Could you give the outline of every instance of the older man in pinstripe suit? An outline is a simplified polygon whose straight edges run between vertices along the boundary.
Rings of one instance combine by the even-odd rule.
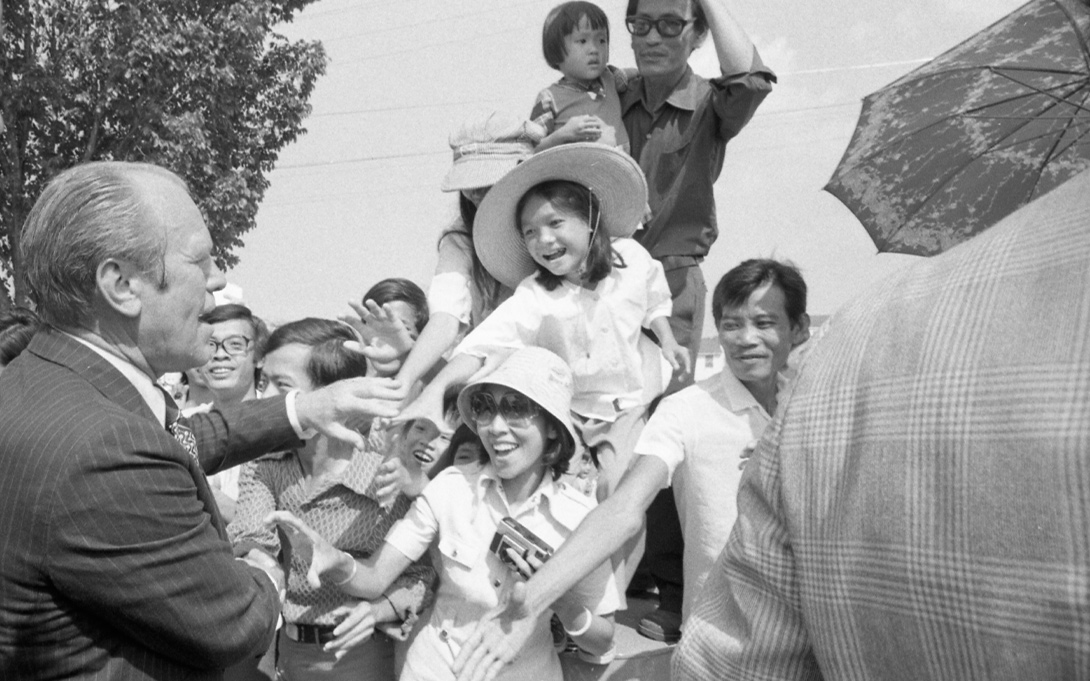
[[[273,634],[281,603],[283,575],[273,560],[259,553],[235,561],[205,475],[273,450],[292,447],[312,429],[363,444],[359,434],[346,428],[345,420],[392,412],[392,383],[360,378],[305,395],[253,402],[183,422],[153,380],[163,373],[199,366],[208,360],[211,327],[199,319],[225,281],[212,260],[210,234],[181,180],[170,172],[147,164],[91,163],[68,170],[53,180],[35,205],[21,234],[27,281],[46,325],[0,377],[0,679],[218,679],[227,665],[264,652]]]

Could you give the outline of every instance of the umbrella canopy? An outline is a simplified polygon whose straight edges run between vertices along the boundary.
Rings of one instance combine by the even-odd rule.
[[[1090,165],[1090,0],[1033,0],[958,46],[866,98],[852,140],[826,189],[856,214],[880,250],[930,256],[968,239]]]

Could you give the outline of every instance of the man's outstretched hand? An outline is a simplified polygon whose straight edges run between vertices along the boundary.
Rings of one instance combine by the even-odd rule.
[[[483,618],[464,645],[453,666],[458,681],[491,681],[512,661],[525,645],[533,631],[536,618],[528,608],[526,583],[520,581],[515,583],[508,599]]]

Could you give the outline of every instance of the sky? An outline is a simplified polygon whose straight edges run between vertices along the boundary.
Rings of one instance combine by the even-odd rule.
[[[281,29],[290,38],[322,41],[330,62],[313,95],[307,134],[283,151],[258,215],[256,229],[245,235],[239,265],[226,274],[255,312],[277,324],[306,316],[337,317],[377,281],[394,275],[411,279],[426,289],[435,265],[437,237],[456,215],[456,198],[437,188],[452,159],[447,136],[465,119],[496,110],[527,116],[537,93],[560,77],[541,57],[540,23],[558,0],[408,0],[398,3],[373,0],[319,0]],[[914,256],[879,253],[859,222],[835,197],[821,190],[833,173],[852,135],[863,98],[1022,6],[1023,0],[835,0],[796,2],[782,0],[731,0],[727,5],[780,80],[748,126],[728,145],[725,166],[716,185],[720,237],[702,266],[710,289],[729,268],[751,257],[787,258],[799,266],[810,287],[809,313],[826,316],[879,279],[918,259]],[[611,64],[635,66],[624,22],[625,0],[599,2],[611,21]],[[710,39],[689,61],[697,73],[712,77],[719,71]],[[704,336],[714,334],[708,314]]]

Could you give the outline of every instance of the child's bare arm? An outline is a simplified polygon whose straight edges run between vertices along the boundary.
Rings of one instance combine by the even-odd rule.
[[[442,423],[442,401],[444,393],[449,386],[467,382],[484,364],[484,360],[475,356],[464,353],[460,353],[451,359],[433,380],[427,384],[418,397],[406,407],[393,419],[395,423],[402,423],[420,418],[428,419],[435,423]]]
[[[651,321],[650,328],[655,334],[659,341],[663,355],[675,371],[679,371],[686,376],[691,370],[691,360],[688,350],[678,344],[668,323],[668,317],[661,316]]]
[[[580,115],[570,119],[562,126],[544,138],[535,149],[539,151],[558,145],[576,142],[586,142],[598,140],[601,136],[604,123],[599,117],[590,115]]]

